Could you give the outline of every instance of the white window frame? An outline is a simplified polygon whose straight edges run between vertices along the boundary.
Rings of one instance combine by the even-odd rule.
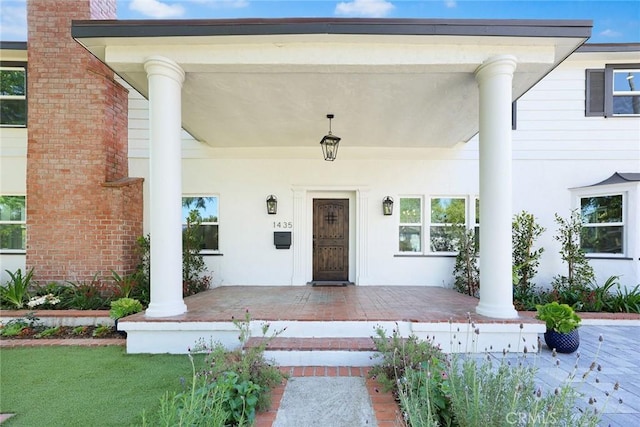
[[[592,228],[610,226],[618,226],[622,227],[622,249],[621,253],[591,252],[584,254],[589,258],[622,258],[626,257],[628,246],[628,223],[627,216],[628,196],[626,191],[609,191],[605,192],[601,192],[581,193],[576,195],[576,203],[578,211],[581,216],[582,199],[587,198],[591,198],[615,196],[622,196],[622,222],[594,223],[582,223],[582,227]]]
[[[398,227],[396,227],[397,232],[396,237],[397,238],[396,245],[396,250],[399,254],[408,255],[419,255],[424,253],[425,249],[425,234],[424,219],[425,215],[424,210],[425,209],[424,196],[420,195],[403,195],[399,196],[398,209]],[[399,238],[400,228],[404,226],[415,227],[420,227],[420,251],[401,251],[400,248],[400,236]],[[401,211],[402,199],[420,199],[420,221],[417,223],[405,223],[400,221],[402,216]]]
[[[465,204],[465,221],[464,225],[466,229],[479,227],[479,223],[476,223],[475,204],[480,197],[476,195],[423,195],[407,194],[398,196],[399,206],[401,205],[400,199],[413,199],[415,198],[420,199],[421,207],[421,223],[404,223],[400,221],[401,216],[398,212],[398,221],[396,229],[396,254],[404,256],[418,255],[439,256],[449,256],[456,255],[459,251],[431,251],[431,226],[439,226],[452,225],[452,223],[431,223],[431,203],[432,199],[463,199]],[[401,226],[411,226],[420,227],[421,231],[421,238],[420,243],[421,247],[421,251],[400,251],[399,232]]]
[[[429,202],[428,207],[428,230],[426,234],[428,234],[427,244],[428,252],[433,254],[454,255],[458,253],[458,251],[431,251],[431,227],[443,227],[452,226],[455,224],[450,222],[446,223],[436,223],[432,221],[431,214],[431,204],[434,199],[460,199],[464,201],[464,214],[465,216],[463,225],[467,230],[470,224],[469,219],[469,196],[437,195],[433,195],[428,198]]]
[[[0,194],[0,196],[15,197],[24,197],[24,220],[2,220],[0,217],[0,225],[21,225],[23,229],[26,229],[27,202],[26,195],[20,194]],[[26,252],[26,230],[25,233],[24,243],[25,247],[20,249],[0,248],[0,252],[5,253],[17,253],[21,254]]]
[[[21,100],[25,102],[25,112],[27,108],[27,68],[26,63],[25,65],[19,64],[14,65],[4,65],[0,66],[0,70],[17,71],[24,71],[25,95],[4,95],[0,93],[0,102],[6,100]],[[25,115],[25,124],[4,124],[0,123],[0,127],[11,128],[27,128],[27,118]]]
[[[216,254],[220,253],[220,196],[217,194],[182,194],[181,200],[185,198],[189,198],[200,197],[205,198],[212,197],[217,199],[218,209],[217,221],[201,221],[200,226],[210,225],[214,225],[218,226],[218,249],[203,249],[199,252],[202,254]],[[182,223],[182,226],[186,226],[186,223]]]
[[[634,91],[628,90],[615,90],[615,75],[623,73],[640,73],[640,64],[635,64],[635,66],[629,65],[607,65],[605,71],[605,89],[606,87],[605,96],[605,111],[610,111],[611,116],[620,117],[640,117],[640,113],[636,114],[633,113],[629,114],[614,113],[613,108],[614,101],[616,97],[629,96],[640,96],[640,81],[636,83],[638,86]],[[607,107],[607,106],[610,101],[611,105]]]

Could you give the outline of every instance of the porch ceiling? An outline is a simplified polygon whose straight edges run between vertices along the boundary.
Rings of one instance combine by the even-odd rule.
[[[497,55],[514,55],[518,61],[513,87],[515,100],[561,62],[590,36],[590,23],[582,21],[492,21],[323,20],[168,21],[75,21],[72,30],[73,37],[143,95],[148,96],[147,78],[143,68],[145,59],[153,55],[165,56],[178,63],[186,72],[182,101],[183,127],[197,139],[215,147],[315,146],[328,129],[326,114],[333,113],[332,132],[343,138],[343,145],[355,147],[446,147],[469,140],[478,131],[478,93],[474,72],[483,61]]]

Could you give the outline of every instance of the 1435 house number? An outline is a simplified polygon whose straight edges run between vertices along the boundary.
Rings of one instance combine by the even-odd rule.
[[[292,229],[293,227],[293,222],[289,221],[284,221],[286,222],[273,222],[273,227],[276,229]]]

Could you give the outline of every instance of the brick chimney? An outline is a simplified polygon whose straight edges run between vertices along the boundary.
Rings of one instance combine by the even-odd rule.
[[[96,274],[110,277],[112,269],[121,274],[131,272],[136,266],[135,246],[137,238],[143,234],[142,178],[128,178],[128,91],[114,80],[114,73],[70,37],[71,20],[116,19],[116,0],[61,0],[51,1],[27,0],[28,37],[28,92],[27,215],[27,244],[26,267],[34,270],[34,278],[40,282],[72,280],[88,281]]]

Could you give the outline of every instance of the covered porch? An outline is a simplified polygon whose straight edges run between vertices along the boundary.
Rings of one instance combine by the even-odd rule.
[[[452,290],[438,287],[404,286],[234,286],[220,287],[186,298],[187,311],[180,315],[153,319],[142,312],[119,321],[118,328],[127,331],[127,351],[131,353],[150,352],[186,353],[199,339],[219,341],[231,348],[238,346],[238,329],[233,323],[233,318],[241,321],[249,315],[252,337],[261,338],[263,324],[269,323],[268,337],[278,331],[282,331],[269,347],[270,355],[284,365],[338,365],[365,366],[373,363],[371,338],[377,327],[383,327],[389,335],[395,329],[404,337],[414,334],[422,339],[432,339],[446,351],[460,352],[494,350],[523,351],[525,344],[531,352],[536,347],[538,334],[544,331],[544,325],[527,313],[508,319],[491,318],[476,314],[477,299]]]
[[[513,306],[511,248],[512,192],[512,104],[590,37],[590,21],[477,21],[342,19],[301,19],[184,21],[74,21],[71,35],[148,100],[149,143],[147,228],[151,237],[151,301],[147,311],[121,324],[129,334],[128,352],[183,352],[200,336],[211,335],[231,346],[238,341],[230,316],[242,317],[246,306],[256,321],[269,321],[275,329],[288,327],[282,338],[367,338],[377,323],[391,331],[396,321],[403,335],[435,336],[444,348],[451,342],[452,331],[470,331],[467,313],[495,334],[489,341],[476,343],[479,349],[517,347],[521,320]],[[480,300],[466,298],[451,291],[427,287],[444,283],[424,274],[444,268],[431,268],[429,262],[447,258],[424,249],[414,254],[398,253],[398,222],[384,221],[373,200],[387,194],[421,194],[433,179],[439,179],[429,194],[472,193],[478,195],[481,222]],[[186,301],[182,297],[180,197],[186,192],[213,192],[226,185],[228,206],[245,206],[237,194],[247,194],[265,182],[278,183],[284,216],[292,235],[290,253],[260,246],[260,238],[278,227],[247,207],[233,211],[245,220],[234,224],[232,214],[226,217],[229,233],[221,252],[221,269],[231,278],[221,283],[260,285],[258,279],[277,275],[279,288],[222,288]],[[324,290],[306,288],[305,283],[314,280],[311,202],[326,195],[351,200],[350,238],[341,253],[348,253],[348,280],[360,287]],[[228,170],[210,181],[191,179],[189,189],[182,185],[183,176],[204,176],[217,159],[251,160],[245,177]],[[338,160],[327,164],[319,156],[318,139],[325,133],[329,113],[342,139]],[[183,166],[189,160],[180,147],[183,129],[209,151],[193,171]],[[390,159],[399,161],[393,170],[358,174],[362,162],[383,164]],[[415,168],[434,171],[434,176],[407,175],[406,162],[418,153],[424,161]],[[418,277],[425,288],[378,288],[374,285],[398,279],[397,285],[408,285]],[[457,159],[471,160],[458,176],[446,161]],[[263,161],[281,162],[261,176],[251,174]],[[478,154],[457,151],[478,134]],[[252,282],[231,273],[248,270],[246,260],[251,259]],[[527,343],[534,339],[540,325],[526,324]],[[382,194],[380,187],[406,174]],[[458,183],[474,183],[473,188],[452,189]],[[406,270],[406,259],[420,260]],[[474,337],[467,332],[463,344]],[[410,294],[392,295],[400,289]]]

